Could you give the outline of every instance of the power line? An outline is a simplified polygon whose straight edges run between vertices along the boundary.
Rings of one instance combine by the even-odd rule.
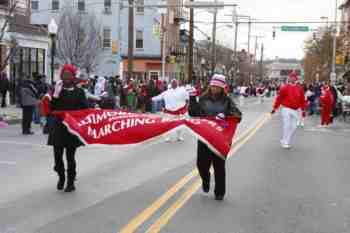
[[[343,24],[350,23],[350,21],[327,21],[329,22],[321,21],[250,21],[252,22],[246,21],[239,21],[236,23],[243,24],[250,24],[248,23],[255,24],[328,24],[335,24],[335,23],[339,24]],[[204,24],[213,24],[213,22],[203,21],[195,21],[195,23]],[[232,24],[232,21],[219,21],[215,23],[222,24]]]

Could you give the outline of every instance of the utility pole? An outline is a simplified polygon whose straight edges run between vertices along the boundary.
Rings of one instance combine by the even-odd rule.
[[[246,49],[248,49],[247,53],[248,51],[249,60],[251,63],[250,56],[250,45],[251,31],[251,25],[252,25],[251,21],[251,17],[249,17],[248,28],[248,48]]]
[[[233,55],[234,62],[233,60],[234,68],[234,74],[233,72],[234,79],[236,79],[238,64],[237,48],[238,32],[238,26],[239,26],[237,13],[236,8],[237,7],[234,7],[233,14],[233,27],[235,27],[234,38],[234,57]]]
[[[191,83],[192,83],[193,79],[193,51],[194,33],[194,9],[192,8],[190,8],[190,13],[189,30],[189,55],[188,72],[188,82]],[[190,1],[193,2],[193,0]]]
[[[260,66],[260,77],[262,81],[264,77],[263,69],[263,65],[264,53],[264,45],[262,42],[261,47],[261,51]]]
[[[255,36],[255,42],[254,57],[254,62],[252,63],[257,64],[258,58],[257,60],[256,54],[257,56],[258,42],[258,36]]]
[[[161,45],[162,63],[162,72],[161,77],[162,75],[162,80],[165,80],[165,76],[166,58],[166,17],[163,13],[161,16]]]
[[[337,37],[337,17],[338,5],[337,0],[335,0],[335,20],[334,25],[333,46],[332,63],[332,68],[330,76],[330,81],[333,83],[337,82],[336,81],[336,55]]]
[[[212,41],[212,75],[214,74],[216,65],[216,34],[217,18],[217,11],[218,13],[217,9],[214,9],[214,17],[213,24]],[[215,3],[217,3],[217,0],[215,0]]]
[[[128,19],[128,75],[127,79],[130,80],[133,76],[133,58],[134,40],[134,11],[133,4],[134,0],[128,0],[129,4]]]

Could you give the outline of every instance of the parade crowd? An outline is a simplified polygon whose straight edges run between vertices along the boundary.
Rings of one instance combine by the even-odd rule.
[[[335,118],[344,111],[344,105],[338,100],[344,100],[344,96],[348,90],[345,86],[334,86],[327,82],[305,85],[299,78],[295,72],[291,72],[286,82],[282,83],[273,82],[235,86],[229,84],[223,75],[215,74],[206,82],[198,81],[194,84],[174,79],[167,82],[159,79],[139,80],[123,80],[118,77],[85,77],[79,74],[77,68],[69,64],[62,66],[59,79],[54,85],[48,85],[45,81],[46,77],[37,74],[33,75],[33,79],[26,78],[21,81],[16,92],[18,100],[22,109],[22,134],[27,135],[34,134],[31,127],[32,121],[42,125],[43,133],[48,135],[48,145],[53,146],[54,162],[54,170],[58,175],[57,189],[71,192],[75,190],[76,168],[75,155],[78,147],[84,145],[76,135],[71,134],[58,116],[53,113],[60,111],[80,110],[90,108],[111,109],[122,109],[130,112],[149,113],[156,113],[161,111],[164,116],[171,119],[180,119],[184,117],[214,117],[218,120],[223,120],[227,117],[233,116],[240,120],[242,119],[242,114],[235,104],[235,98],[243,107],[245,98],[252,96],[258,97],[260,103],[264,102],[264,98],[276,97],[270,114],[274,114],[280,107],[283,127],[281,141],[281,147],[290,150],[293,136],[298,125],[304,126],[303,119],[307,116],[321,114],[320,127],[329,127]],[[212,164],[214,169],[215,185],[214,193],[216,200],[223,200],[225,193],[225,160],[217,156],[205,143],[198,141],[197,152],[197,167],[202,180],[202,190],[207,193],[210,189],[210,174],[209,170]],[[168,137],[165,142],[184,141],[181,129],[177,129],[172,138]],[[0,84],[1,96],[5,95],[9,85],[5,80],[6,78],[3,74],[0,78]],[[63,158],[65,152],[67,168],[66,170]],[[6,107],[3,96],[2,98],[2,107]]]

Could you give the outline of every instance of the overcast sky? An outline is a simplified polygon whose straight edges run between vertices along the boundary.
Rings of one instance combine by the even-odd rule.
[[[240,15],[249,15],[260,21],[321,21],[320,16],[329,17],[330,22],[334,20],[335,0],[239,0],[217,0],[229,3],[238,3],[237,11]],[[282,32],[276,29],[276,40],[272,39],[273,26],[283,26],[276,24],[256,24],[252,26],[252,35],[265,36],[259,40],[259,49],[262,42],[264,43],[265,51],[265,58],[275,58],[276,56],[282,58],[296,58],[301,59],[303,56],[303,42],[312,36],[312,32]],[[233,29],[227,28],[222,24],[218,24],[217,36],[219,41],[233,48]],[[239,26],[238,43],[238,50],[247,49],[248,35],[248,27],[246,23]],[[213,21],[213,15],[201,9],[195,9],[195,21]],[[232,21],[232,17],[224,15],[232,13],[232,7],[220,10],[219,14],[218,21]],[[212,25],[196,23],[197,26],[207,33],[211,35],[212,31]],[[254,53],[255,43],[255,38],[251,38],[251,52]],[[196,39],[204,39],[204,36],[196,30],[195,35]],[[298,24],[301,26],[309,26],[315,30],[320,25],[314,24],[310,25],[302,24]],[[345,1],[343,0],[338,0],[338,6]],[[340,15],[340,10],[337,14]]]

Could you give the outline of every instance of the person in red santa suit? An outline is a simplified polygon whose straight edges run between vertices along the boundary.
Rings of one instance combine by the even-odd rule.
[[[329,127],[329,126],[331,123],[331,118],[334,100],[333,95],[331,91],[330,86],[327,84],[326,84],[322,87],[321,92],[320,100],[321,110],[321,127]]]
[[[299,119],[299,108],[303,111],[305,110],[305,97],[303,91],[297,83],[298,77],[294,71],[289,74],[288,83],[281,87],[277,96],[274,103],[272,113],[273,115],[277,111],[280,106],[281,108],[281,112],[283,123],[283,135],[280,141],[282,148],[288,149],[291,148],[291,140],[297,128],[297,123]]]
[[[183,87],[179,87],[178,82],[175,78],[171,82],[171,88],[163,92],[159,95],[152,98],[152,101],[157,101],[164,100],[165,104],[165,107],[163,111],[166,116],[167,117],[171,119],[180,119],[185,116],[188,111],[188,107],[189,95],[185,88]],[[182,131],[179,128],[176,132],[176,140],[179,141],[183,141]],[[172,141],[172,138],[168,137],[166,139],[167,143],[168,142]]]

